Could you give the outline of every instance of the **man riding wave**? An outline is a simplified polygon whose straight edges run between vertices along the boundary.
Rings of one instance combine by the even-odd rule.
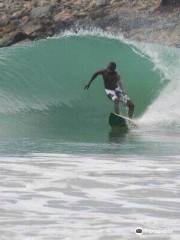
[[[125,106],[128,108],[128,114],[129,118],[132,118],[134,111],[134,105],[124,90],[121,78],[119,74],[117,73],[116,68],[116,63],[112,62],[110,62],[107,67],[108,68],[100,70],[93,74],[93,75],[91,79],[88,84],[83,88],[85,89],[89,89],[90,86],[93,81],[99,75],[101,75],[103,77],[105,90],[106,94],[110,100],[111,99],[114,103],[114,110],[116,114],[119,114],[119,106],[120,102]]]

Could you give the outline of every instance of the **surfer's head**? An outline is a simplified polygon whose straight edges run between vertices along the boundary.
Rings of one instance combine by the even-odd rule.
[[[111,62],[109,63],[107,68],[111,71],[115,71],[116,69],[116,63],[115,62]]]

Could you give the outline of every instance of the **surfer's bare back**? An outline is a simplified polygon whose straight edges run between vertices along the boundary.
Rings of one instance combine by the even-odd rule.
[[[107,67],[108,68],[95,72],[97,73],[94,73],[91,79],[88,84],[83,88],[88,90],[93,80],[99,75],[100,75],[103,77],[105,90],[106,94],[110,100],[111,99],[114,103],[114,107],[115,113],[119,114],[119,106],[120,102],[124,104],[127,108],[128,106],[128,114],[129,118],[132,118],[134,111],[134,105],[124,90],[120,76],[117,72],[116,69],[116,63],[112,62],[110,62]]]

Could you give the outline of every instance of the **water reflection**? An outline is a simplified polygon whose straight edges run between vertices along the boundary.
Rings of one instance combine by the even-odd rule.
[[[128,129],[126,128],[113,127],[113,129],[112,127],[109,133],[109,141],[115,143],[122,143],[126,140],[128,132]]]

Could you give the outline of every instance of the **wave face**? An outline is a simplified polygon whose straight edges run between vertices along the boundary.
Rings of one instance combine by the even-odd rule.
[[[174,49],[168,49],[157,46],[153,46],[145,44],[140,45],[129,43],[122,39],[107,36],[71,34],[70,36],[65,34],[56,38],[52,38],[34,43],[30,45],[17,46],[12,48],[1,49],[0,54],[0,70],[1,74],[0,83],[0,131],[1,135],[29,135],[34,136],[41,134],[50,136],[59,135],[67,136],[99,134],[108,129],[108,116],[113,108],[112,104],[105,95],[101,78],[96,79],[88,91],[84,91],[83,88],[95,71],[104,68],[111,61],[117,62],[118,68],[123,80],[129,95],[136,105],[136,117],[139,117],[141,121],[147,124],[156,123],[160,116],[165,119],[167,104],[170,112],[174,103],[178,108],[180,85],[178,81],[179,76],[177,71],[179,62],[176,62],[179,53]],[[170,117],[177,118],[177,111],[175,115]]]

